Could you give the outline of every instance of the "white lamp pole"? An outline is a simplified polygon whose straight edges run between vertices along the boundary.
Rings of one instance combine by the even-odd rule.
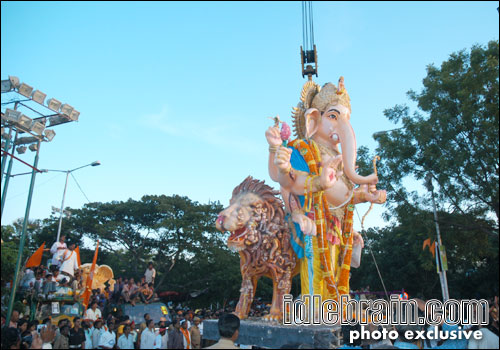
[[[69,175],[72,172],[87,166],[97,166],[101,164],[99,161],[95,161],[91,163],[74,169],[65,171],[61,170],[46,170],[49,171],[66,172],[66,178],[64,190],[62,200],[60,211],[60,215],[58,228],[57,235],[57,240],[55,241],[59,241],[62,226],[63,212],[64,205],[67,188],[68,181]]]

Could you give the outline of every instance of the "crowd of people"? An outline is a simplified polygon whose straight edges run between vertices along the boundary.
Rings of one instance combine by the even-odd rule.
[[[208,344],[203,338],[203,319],[217,319],[227,311],[233,311],[229,308],[213,311],[209,309],[199,309],[195,311],[179,306],[170,310],[170,316],[154,320],[146,312],[143,322],[135,324],[128,315],[112,312],[109,306],[118,306],[126,302],[134,306],[138,303],[147,304],[160,300],[154,290],[156,271],[151,261],[138,282],[131,278],[118,277],[112,288],[106,286],[103,290],[99,288],[92,290],[87,309],[81,317],[61,318],[55,326],[51,318],[28,320],[33,319],[29,305],[25,305],[23,312],[13,311],[8,325],[5,324],[6,316],[2,311],[2,348],[19,348],[32,349],[45,348],[64,349],[68,348],[95,349],[149,349],[153,348],[164,349],[196,349]],[[76,303],[84,289],[85,283],[75,250],[75,242],[66,242],[66,238],[64,234],[48,250],[52,255],[46,266],[42,265],[25,269],[20,280],[20,289],[23,293],[35,296],[37,300],[42,299],[54,300],[58,296],[72,296]],[[258,313],[266,308],[259,304]]]
[[[25,312],[13,311],[8,326],[4,312],[2,315],[2,348],[51,349],[197,349],[209,346],[212,342],[203,339],[203,321],[210,319],[218,319],[221,341],[210,348],[236,348],[234,341],[238,338],[239,319],[233,315],[234,303],[220,309],[212,308],[192,310],[179,304],[176,308],[169,302],[170,313],[158,319],[152,319],[148,313],[144,314],[140,324],[136,324],[128,315],[111,311],[110,307],[128,303],[135,307],[136,303],[148,304],[160,300],[154,290],[156,274],[153,263],[149,263],[144,274],[138,282],[131,278],[118,277],[112,289],[108,287],[93,290],[85,313],[70,319],[60,318],[56,326],[50,318],[32,320],[29,307],[25,307]],[[52,295],[73,296],[75,302],[83,290],[85,282],[78,264],[75,252],[75,243],[65,243],[65,237],[61,235],[61,239],[50,248],[52,256],[47,268],[42,266],[26,270],[20,282],[21,289],[39,297],[48,298]],[[490,300],[489,325],[476,327],[483,335],[483,341],[466,340],[430,339],[418,342],[408,340],[401,336],[406,330],[421,330],[416,326],[398,326],[394,328],[401,335],[397,340],[357,340],[351,343],[349,335],[352,330],[361,331],[360,326],[342,326],[343,348],[423,348],[430,349],[451,348],[466,349],[490,347],[494,344],[498,349],[498,297]],[[256,297],[249,312],[250,319],[265,316],[269,311],[270,305]],[[371,292],[368,287],[358,291],[351,291],[352,297],[358,300],[379,298],[376,292]],[[440,329],[450,331],[458,327],[441,324]],[[306,348],[303,344],[286,344],[287,347]],[[381,328],[369,324],[368,329],[372,331]],[[423,300],[419,300],[419,307],[425,304]]]
[[[202,339],[203,329],[202,318],[193,315],[191,311],[185,312],[179,311],[170,321],[165,318],[154,321],[149,314],[145,314],[143,322],[137,326],[127,315],[120,318],[109,315],[106,319],[98,318],[94,321],[77,317],[72,320],[66,319],[59,320],[57,325],[53,325],[49,317],[41,322],[37,320],[30,322],[23,318],[19,318],[19,311],[13,311],[9,325],[5,325],[5,318],[2,314],[2,349],[118,349],[199,349],[210,343]],[[219,315],[222,319],[228,315],[235,316],[228,313],[224,313]]]
[[[54,243],[50,249],[44,249],[52,253],[52,258],[48,260],[47,266],[42,265],[32,268],[26,268],[20,281],[20,289],[25,291],[28,290],[38,296],[45,297],[52,295],[74,296],[75,301],[85,289],[85,283],[83,273],[78,263],[78,255],[75,251],[75,242],[66,242],[66,235],[61,235],[60,240]],[[101,309],[105,308],[110,302],[117,303],[124,302],[134,304],[140,302],[147,304],[159,300],[158,296],[154,290],[154,281],[156,276],[156,272],[151,261],[142,278],[137,282],[132,278],[124,278],[118,277],[115,284],[113,286],[113,290],[107,286],[101,290],[100,288],[92,289],[91,301],[96,301]]]

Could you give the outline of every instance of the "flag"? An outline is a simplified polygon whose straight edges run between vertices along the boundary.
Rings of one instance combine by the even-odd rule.
[[[434,242],[430,245],[429,249],[431,252],[434,258],[435,254],[436,241],[432,241]]]
[[[77,246],[74,251],[75,251],[75,252],[77,255],[77,259],[78,267],[82,266],[81,265],[80,253],[79,246]]]
[[[433,256],[434,259],[435,255],[435,249],[436,243],[434,240],[431,244],[431,241],[429,237],[428,239],[424,240],[423,244],[423,248],[422,248],[424,251],[427,245],[429,248],[429,250]]]
[[[424,251],[426,246],[430,246],[431,242],[430,244],[430,238],[429,238],[425,240],[424,239],[422,251],[423,249]]]
[[[98,240],[94,256],[89,275],[88,275],[85,286],[85,289],[82,295],[83,300],[84,312],[86,311],[92,291],[92,285],[95,268],[98,254],[99,242]]]
[[[40,265],[41,263],[43,253],[45,245],[45,241],[33,254],[28,260],[26,263],[26,267],[36,267]]]

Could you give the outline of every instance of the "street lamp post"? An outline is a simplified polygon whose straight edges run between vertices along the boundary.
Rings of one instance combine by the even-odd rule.
[[[63,213],[64,205],[68,182],[69,174],[79,169],[89,166],[98,166],[101,164],[99,161],[95,161],[91,163],[71,170],[65,170],[67,171],[59,170],[46,170],[49,171],[66,172],[66,178],[64,190],[62,200],[60,211],[60,215],[58,227],[57,236],[56,242],[59,241],[62,225]]]

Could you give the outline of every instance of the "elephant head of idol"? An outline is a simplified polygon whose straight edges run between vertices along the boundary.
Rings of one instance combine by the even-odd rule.
[[[238,186],[233,191],[229,206],[219,213],[216,223],[216,228],[222,232],[231,232],[227,242],[228,247],[235,251],[258,248],[265,235],[274,234],[281,229],[281,225],[284,219],[284,213],[281,201],[277,196],[279,192],[274,190],[263,182],[255,179],[249,176]]]
[[[305,139],[312,139],[317,143],[332,150],[338,151],[338,146],[341,145],[343,169],[345,175],[355,184],[376,184],[378,179],[375,173],[368,176],[361,176],[355,172],[356,164],[357,150],[355,133],[350,123],[351,112],[350,99],[344,85],[344,80],[342,76],[338,83],[338,87],[331,83],[327,83],[321,88],[314,81],[309,81],[304,85],[301,96],[301,101],[296,108],[293,108],[294,127],[297,137]]]

